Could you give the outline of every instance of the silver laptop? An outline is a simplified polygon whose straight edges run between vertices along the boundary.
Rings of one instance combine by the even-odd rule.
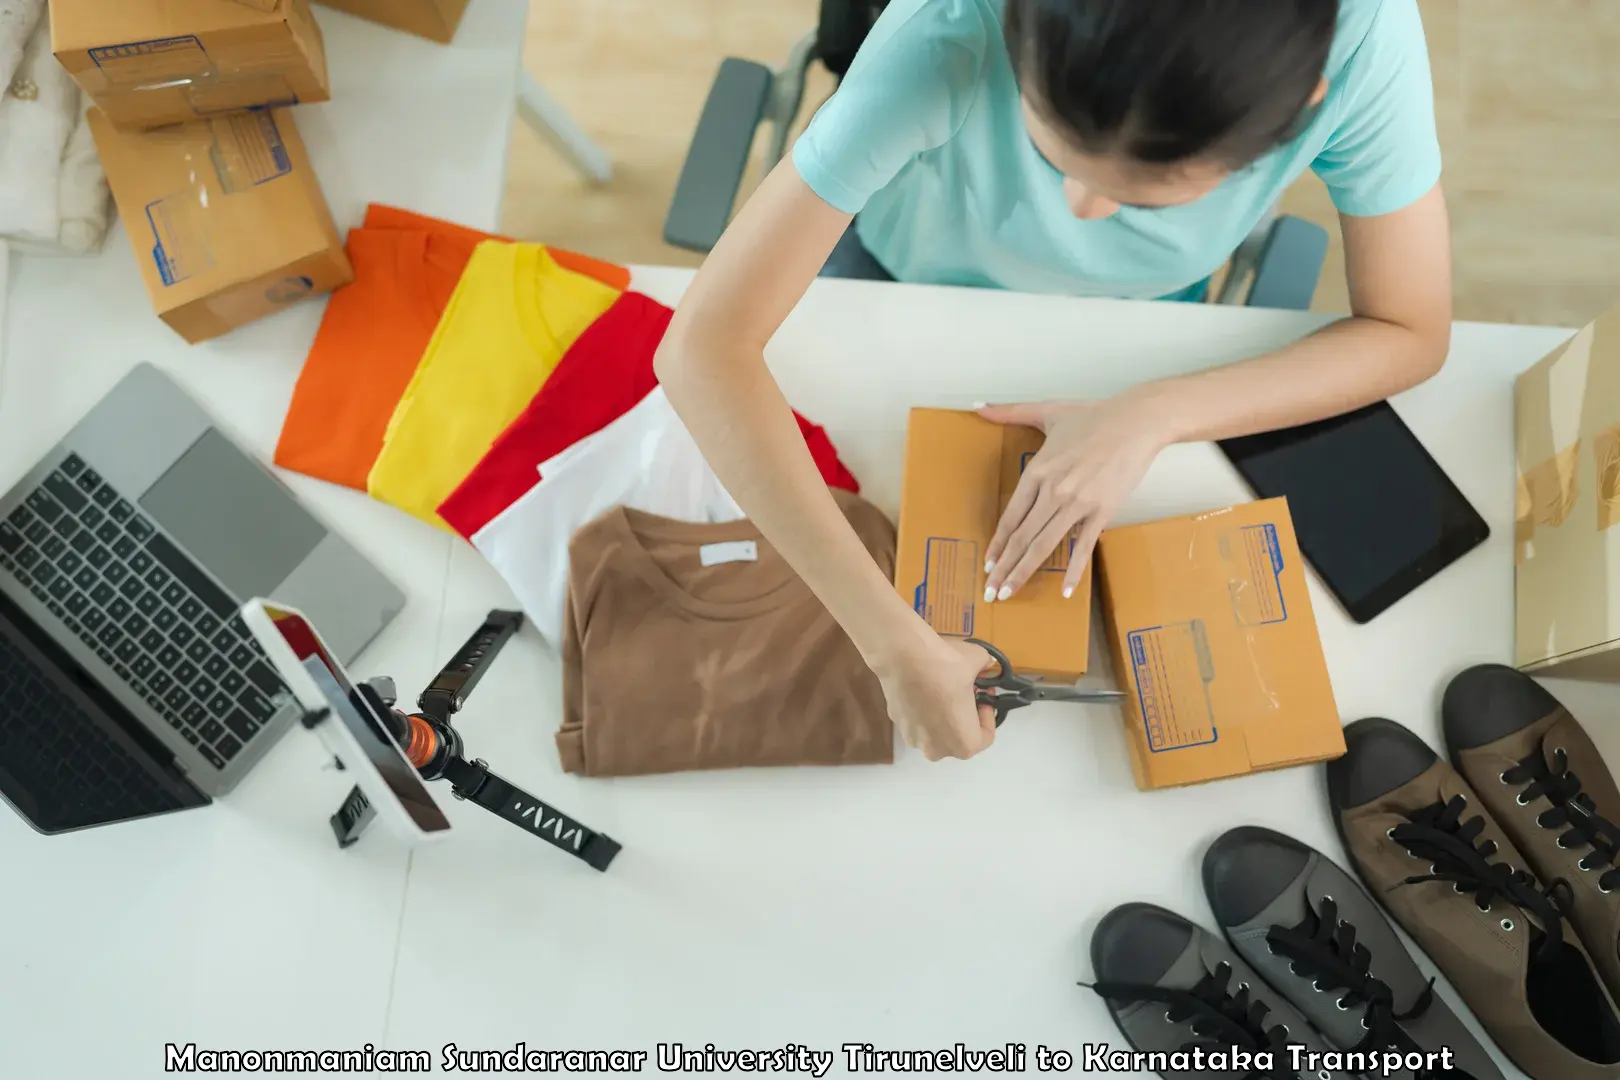
[[[266,596],[309,613],[343,663],[350,663],[403,608],[406,596],[348,542],[305,509],[273,474],[221,433],[201,406],[160,370],[143,363],[128,374],[0,502],[0,785],[0,793],[42,832],[58,832],[142,815],[140,798],[118,798],[103,811],[87,807],[98,788],[87,780],[77,792],[51,789],[84,773],[105,777],[109,768],[76,751],[77,741],[32,729],[42,708],[56,717],[52,731],[79,731],[98,753],[134,754],[138,771],[168,794],[146,800],[154,811],[204,803],[231,790],[299,716],[299,708],[237,615],[244,599]],[[118,773],[136,786],[146,782],[121,759]]]

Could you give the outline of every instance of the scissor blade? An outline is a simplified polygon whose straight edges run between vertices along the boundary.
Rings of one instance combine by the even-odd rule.
[[[1105,703],[1121,701],[1125,696],[1123,692],[1115,690],[1084,689],[1072,687],[1064,687],[1042,686],[1035,691],[1039,699],[1049,701],[1079,703]]]

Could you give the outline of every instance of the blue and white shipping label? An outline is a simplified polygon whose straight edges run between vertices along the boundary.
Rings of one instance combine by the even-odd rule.
[[[125,89],[158,88],[183,85],[215,74],[215,65],[197,36],[185,35],[92,48],[88,56],[112,86]]]
[[[273,113],[259,110],[217,118],[208,123],[211,139],[209,156],[222,189],[227,195],[247,191],[291,173],[293,168],[290,154]]]
[[[913,608],[938,634],[965,638],[973,635],[981,560],[977,541],[945,537],[930,537],[926,546],[924,580],[914,591]]]
[[[151,255],[163,285],[170,287],[214,268],[215,260],[206,219],[207,212],[197,191],[188,189],[149,203],[145,209],[152,240]]]
[[[1218,545],[1236,620],[1239,626],[1258,626],[1286,621],[1289,615],[1281,581],[1284,562],[1276,526],[1267,523],[1242,527],[1220,535]]]
[[[1195,620],[1132,630],[1127,635],[1131,672],[1149,750],[1155,754],[1215,743],[1219,739],[1209,689],[1215,675],[1203,621]]]

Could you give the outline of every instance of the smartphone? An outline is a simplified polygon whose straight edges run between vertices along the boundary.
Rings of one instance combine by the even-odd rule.
[[[1301,426],[1218,443],[1256,498],[1286,497],[1302,555],[1347,615],[1359,625],[1372,620],[1490,537],[1488,525],[1388,402],[1379,402],[1346,414]]]
[[[411,843],[439,838],[450,831],[450,823],[391,732],[389,721],[360,693],[302,611],[256,597],[242,605],[242,620],[306,712],[326,711],[327,719],[313,727],[335,758],[356,778],[356,783],[378,815],[398,836]]]

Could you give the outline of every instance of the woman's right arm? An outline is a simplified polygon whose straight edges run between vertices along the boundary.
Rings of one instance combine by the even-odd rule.
[[[943,640],[906,605],[844,517],[811,458],[787,402],[766,365],[764,347],[808,289],[852,218],[819,199],[787,158],[760,184],[699,270],[680,304],[659,350],[655,367],[667,396],[728,492],[840,624],[884,686],[891,716],[905,739],[931,759],[972,756],[990,744],[996,731],[987,711],[974,707],[973,680],[989,659],[981,648]]]

